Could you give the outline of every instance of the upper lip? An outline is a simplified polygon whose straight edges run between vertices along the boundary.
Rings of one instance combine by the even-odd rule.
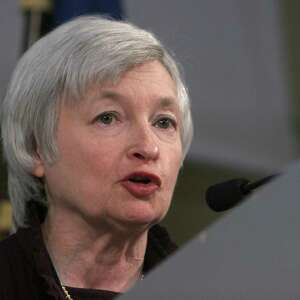
[[[142,171],[135,171],[125,176],[122,181],[126,181],[135,176],[139,176],[146,177],[151,180],[151,182],[155,183],[156,185],[160,187],[161,185],[161,178],[157,175],[153,173]]]

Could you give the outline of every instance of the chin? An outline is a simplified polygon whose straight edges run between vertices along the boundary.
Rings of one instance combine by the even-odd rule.
[[[145,227],[149,227],[161,221],[163,218],[165,214],[159,213],[154,211],[143,209],[145,210],[132,210],[127,214],[123,217],[123,222],[128,225],[130,226],[134,226],[141,227],[139,226]]]

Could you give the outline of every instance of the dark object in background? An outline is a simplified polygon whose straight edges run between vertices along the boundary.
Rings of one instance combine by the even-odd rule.
[[[124,11],[122,5],[122,0],[57,0],[53,0],[54,4],[53,19],[55,27],[75,17],[80,15],[91,14],[97,14],[106,15],[114,19],[118,20],[122,20],[124,15]]]
[[[48,32],[53,28],[53,8],[54,10],[53,3],[55,1],[49,0],[21,0],[21,6],[23,13],[24,24],[23,28],[22,49],[21,48],[22,53],[26,51],[33,43]]]
[[[119,20],[123,18],[123,9],[121,0],[21,0],[21,5],[24,17],[24,27],[22,47],[22,53],[26,51],[32,44],[57,26],[67,21],[80,15],[93,14],[97,14],[106,15],[111,18]]]

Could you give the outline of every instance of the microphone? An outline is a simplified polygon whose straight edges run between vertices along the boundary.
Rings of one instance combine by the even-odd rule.
[[[227,210],[233,207],[241,201],[254,190],[259,187],[269,182],[274,178],[278,176],[278,174],[274,174],[263,178],[254,182],[250,183],[250,181],[246,179],[242,178],[233,179],[228,181],[222,182],[209,187],[206,192],[206,201],[209,207],[214,211],[219,212]]]

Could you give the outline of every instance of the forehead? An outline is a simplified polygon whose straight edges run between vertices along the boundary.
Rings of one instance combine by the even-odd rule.
[[[93,85],[88,88],[86,94],[87,97],[83,97],[84,102],[86,101],[93,101],[101,99],[108,99],[114,101],[121,101],[125,102],[129,99],[139,98],[139,103],[143,100],[147,101],[158,100],[163,107],[174,106],[178,106],[177,88],[175,83],[166,69],[159,61],[152,61],[134,67],[123,73],[117,81],[110,81],[104,82],[98,85]]]

